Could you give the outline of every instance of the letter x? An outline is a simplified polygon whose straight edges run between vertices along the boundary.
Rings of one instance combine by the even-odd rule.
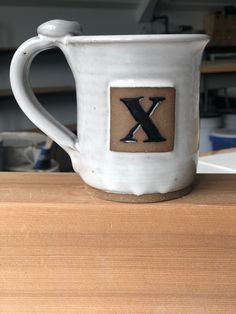
[[[154,112],[157,108],[160,103],[166,98],[162,97],[148,97],[152,102],[151,106],[147,112],[145,112],[139,101],[145,97],[138,97],[134,98],[121,98],[120,100],[124,103],[131,114],[137,123],[133,126],[125,137],[119,140],[126,143],[134,142],[138,142],[134,137],[135,134],[141,126],[148,138],[143,142],[161,142],[166,140],[160,133],[150,117],[151,117]]]

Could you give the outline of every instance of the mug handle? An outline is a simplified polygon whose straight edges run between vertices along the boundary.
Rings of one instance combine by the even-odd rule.
[[[25,42],[18,48],[13,57],[10,69],[10,80],[13,93],[19,105],[28,118],[38,127],[69,154],[75,150],[79,151],[78,138],[44,109],[35,96],[29,83],[29,70],[32,61],[37,54],[45,50],[59,47],[63,52],[68,61],[66,48],[68,38],[72,35],[76,35],[80,34],[80,27],[79,23],[75,22],[59,20],[53,20],[43,24],[38,27],[38,36],[30,39]]]

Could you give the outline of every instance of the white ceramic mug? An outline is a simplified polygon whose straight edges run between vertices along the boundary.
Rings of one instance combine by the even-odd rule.
[[[93,187],[95,192],[106,198],[121,201],[142,202],[163,200],[177,197],[187,193],[194,180],[198,155],[199,135],[199,68],[202,52],[209,39],[206,35],[134,35],[112,36],[79,36],[80,28],[78,23],[58,20],[43,23],[38,29],[38,35],[22,44],[13,57],[10,74],[12,89],[18,103],[27,116],[44,132],[62,147],[70,155],[74,169],[89,186]],[[28,71],[32,60],[39,52],[58,46],[63,52],[74,75],[76,86],[78,113],[77,124],[77,137],[52,117],[37,101],[29,84]]]

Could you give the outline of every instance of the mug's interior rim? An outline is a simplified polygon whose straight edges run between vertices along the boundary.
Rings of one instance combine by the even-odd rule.
[[[210,40],[210,37],[206,34],[140,34],[135,34],[133,35],[100,35],[72,36],[68,37],[68,42],[75,43],[97,43],[95,42],[101,43],[99,42],[107,43],[112,42],[110,43],[117,42],[171,42],[185,42],[202,41],[206,41],[206,42]]]

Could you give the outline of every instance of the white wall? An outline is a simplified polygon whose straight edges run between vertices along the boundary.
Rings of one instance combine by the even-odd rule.
[[[47,20],[56,19],[66,19],[79,21],[82,25],[84,34],[114,34],[137,33],[141,32],[141,26],[136,23],[135,16],[135,11],[131,9],[126,10],[120,9],[113,10],[109,9],[68,8],[38,7],[1,7],[0,12],[0,47],[18,46],[22,42],[31,37],[36,35],[36,30],[39,25]]]

